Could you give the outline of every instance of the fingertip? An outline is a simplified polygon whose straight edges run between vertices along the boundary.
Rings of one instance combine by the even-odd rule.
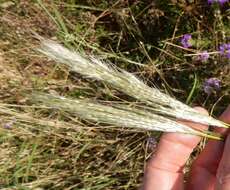
[[[223,141],[219,141],[209,140],[209,141],[205,148],[201,153],[197,159],[193,164],[192,169],[190,176],[191,175],[189,182],[188,187],[191,187],[191,189],[214,189],[214,187],[216,183],[216,175],[217,169],[223,153],[224,143]],[[228,106],[224,113],[220,116],[220,120],[221,120],[227,123],[230,123],[230,106]],[[217,127],[213,130],[223,135],[228,133],[228,130],[225,128],[217,128]],[[230,137],[228,137],[228,141],[226,143],[228,142],[230,148]],[[229,159],[230,155],[227,156]],[[221,172],[220,170],[219,173]]]
[[[208,111],[204,108],[199,106],[196,106],[192,108],[203,114],[208,115],[209,115]]]
[[[199,142],[201,138],[201,137],[193,135],[188,134],[174,133],[164,133],[161,138],[160,142],[159,142],[157,151],[154,159],[153,160],[153,164],[157,163],[159,167],[159,165],[160,165],[167,170],[173,171],[177,172],[181,170],[189,156],[193,150]],[[181,121],[179,122],[192,128],[200,129],[204,130],[208,128],[209,127],[198,123],[195,123],[187,121]],[[201,107],[194,107],[198,112],[203,113],[208,115],[208,114],[207,110]],[[171,163],[172,168],[169,167],[168,163]]]
[[[220,119],[225,122],[228,123],[230,123],[230,104],[225,111],[221,114]]]
[[[147,168],[145,175],[145,182],[146,186],[150,189],[156,188],[160,181],[168,181],[165,183],[166,189],[171,189],[173,188],[168,188],[173,186],[177,189],[182,189],[183,185],[183,173],[182,171],[186,162],[193,150],[199,142],[201,138],[198,136],[186,134],[174,133],[164,133],[158,145],[158,148],[154,156],[148,163]],[[197,123],[187,122],[180,122],[192,127],[197,126],[195,128],[204,129],[208,127]],[[207,115],[209,113],[203,108],[199,107],[195,107],[196,110]]]
[[[219,118],[220,120],[226,123],[230,124],[230,104],[224,112],[223,112]],[[218,127],[214,128],[214,131],[217,133],[219,133],[223,135],[224,136],[228,134],[229,130],[228,128],[218,128],[220,127],[216,128]]]

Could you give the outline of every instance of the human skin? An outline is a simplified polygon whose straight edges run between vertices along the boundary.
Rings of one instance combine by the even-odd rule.
[[[209,140],[205,148],[194,162],[191,169],[190,176],[186,183],[184,183],[184,179],[183,168],[190,155],[201,139],[200,137],[191,135],[172,133],[167,133],[163,134],[159,143],[155,154],[148,162],[145,172],[144,181],[142,189],[145,190],[230,190],[230,136],[227,130],[222,128],[215,128],[216,132],[220,133],[226,136],[225,142],[213,140]],[[230,105],[220,117],[220,120],[230,124]],[[195,123],[186,122],[187,125],[197,128],[203,129],[207,129],[207,126]],[[196,109],[204,113],[209,114],[203,108],[197,107]]]

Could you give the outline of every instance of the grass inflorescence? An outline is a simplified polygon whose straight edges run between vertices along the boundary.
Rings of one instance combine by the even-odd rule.
[[[158,89],[149,87],[133,75],[123,70],[119,70],[110,64],[110,67],[97,58],[93,57],[87,58],[79,53],[70,51],[59,44],[51,41],[43,41],[40,51],[51,58],[61,63],[63,63],[69,66],[71,70],[90,78],[100,80],[109,84],[116,89],[125,93],[130,96],[134,97],[142,103],[145,103],[154,112],[150,113],[147,111],[139,115],[150,117],[148,116],[152,115],[152,128],[149,128],[147,122],[140,122],[143,124],[139,124],[138,128],[148,129],[166,132],[179,132],[195,134],[195,131],[189,131],[189,128],[185,129],[186,128],[180,129],[179,124],[175,125],[175,119],[170,125],[170,120],[167,120],[167,116],[176,119],[181,119],[219,127],[224,127],[228,128],[228,125],[209,116],[200,113],[165,94],[161,93]],[[118,125],[124,125],[128,127],[135,123],[135,119],[141,121],[140,116],[138,119],[138,114],[131,116],[131,120],[130,124],[122,123],[122,116],[128,120],[130,114],[117,110],[116,110],[111,107],[100,107],[100,105],[81,102],[79,99],[71,109],[70,104],[66,109],[70,111],[74,109],[81,117],[105,122]],[[49,102],[53,98],[51,97],[42,102],[45,104],[49,103],[49,107],[53,105]],[[63,99],[63,105],[68,102],[68,99]],[[113,123],[110,119],[111,116],[118,117],[113,119]],[[54,101],[53,106],[57,106]],[[61,104],[59,104],[59,108],[62,108]],[[162,117],[163,114],[166,117]],[[90,107],[86,106],[89,104]]]
[[[229,73],[229,2],[199,0],[177,2],[173,0],[158,1],[135,1],[75,0],[53,1],[44,0],[30,1],[19,1],[1,0],[0,5],[0,167],[0,189],[93,189],[97,190],[108,189],[137,189],[140,185],[146,160],[155,152],[155,145],[150,148],[149,138],[156,143],[162,133],[154,130],[172,130],[178,132],[188,131],[196,135],[221,138],[211,132],[189,128],[181,122],[178,126],[178,118],[220,126],[226,125],[212,118],[219,115],[229,103],[230,82]],[[71,65],[69,60],[64,60],[64,64],[59,64],[36,51],[40,44],[34,34],[59,42],[58,44],[49,41],[45,42],[46,52],[52,50],[46,47],[53,44],[64,52],[52,54],[58,59],[58,63],[63,63],[63,53],[79,52],[80,58],[87,62],[88,71],[76,64]],[[212,117],[203,116],[191,109],[191,105],[200,105],[207,109]],[[189,164],[205,145],[203,140],[190,159]],[[101,72],[105,73],[101,79]],[[158,124],[163,121],[164,126]],[[190,170],[188,165],[186,171]],[[181,102],[186,102],[187,106]]]

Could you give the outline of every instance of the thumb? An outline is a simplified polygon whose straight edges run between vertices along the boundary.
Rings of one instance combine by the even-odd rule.
[[[216,186],[216,190],[229,190],[230,188],[230,135],[228,135],[225,145],[224,150],[221,161],[220,162],[219,167],[217,173],[217,179]]]

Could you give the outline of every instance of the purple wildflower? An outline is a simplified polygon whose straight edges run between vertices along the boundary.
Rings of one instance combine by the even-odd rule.
[[[219,79],[215,78],[211,78],[207,79],[204,83],[203,88],[204,88],[204,92],[209,95],[214,91],[216,91],[220,90],[221,85],[220,84],[221,81]]]
[[[209,56],[208,52],[206,50],[202,52],[198,55],[197,59],[201,61],[202,62],[206,62],[208,60]]]
[[[214,2],[221,4],[222,5],[230,1],[228,0],[208,0],[208,3],[211,4],[216,3]]]
[[[218,2],[222,5],[225,3],[229,2],[229,0],[219,0]]]
[[[211,4],[217,1],[213,0],[208,0],[208,4]]]
[[[4,129],[12,129],[12,124],[14,123],[11,122],[7,122],[9,123],[5,123],[3,126]]]
[[[154,151],[155,150],[157,146],[157,142],[156,138],[152,137],[148,137],[147,140],[147,149],[150,151]]]
[[[219,46],[219,50],[221,55],[225,55],[229,60],[230,58],[230,43],[226,44],[223,44]]]
[[[9,130],[13,128],[13,126],[16,121],[15,117],[13,120],[8,122],[3,125],[4,130],[5,129],[9,129]]]
[[[191,42],[191,38],[192,38],[191,34],[187,34],[183,35],[184,36],[180,39],[182,40],[180,41],[183,47],[188,48],[192,46]]]

